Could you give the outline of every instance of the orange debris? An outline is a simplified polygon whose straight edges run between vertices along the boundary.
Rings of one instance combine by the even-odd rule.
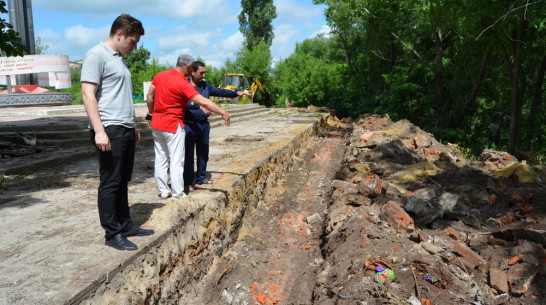
[[[518,254],[516,255],[509,260],[508,265],[512,265],[518,262],[521,258],[521,254]]]
[[[265,304],[266,302],[266,295],[264,293],[260,292],[259,293],[257,299],[257,301],[261,304]]]
[[[254,283],[253,283],[250,288],[250,293],[254,293],[254,292],[256,288],[256,284]]]
[[[497,195],[493,194],[490,196],[490,202],[492,202],[492,203],[496,202],[498,198]]]

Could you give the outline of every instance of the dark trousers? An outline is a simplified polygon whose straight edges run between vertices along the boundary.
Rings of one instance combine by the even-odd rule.
[[[196,183],[200,184],[204,183],[206,176],[206,171],[209,154],[209,146],[210,126],[209,122],[203,123],[186,122],[185,120],[184,125],[186,134],[185,141],[185,151],[184,174],[184,183],[186,186],[192,184],[195,176],[196,178]],[[197,156],[197,173],[195,173],[194,166],[194,149]]]
[[[107,241],[112,238],[117,234],[129,230],[133,224],[131,220],[128,201],[128,183],[131,179],[133,169],[135,152],[135,129],[122,126],[112,125],[105,128],[111,144],[111,151],[104,152],[97,148],[97,155],[99,163],[100,183],[98,190],[98,207],[100,222],[105,231],[105,237]],[[95,145],[95,132],[91,128],[90,133],[91,140]]]

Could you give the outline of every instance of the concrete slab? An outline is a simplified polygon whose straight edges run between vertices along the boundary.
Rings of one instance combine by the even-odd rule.
[[[219,215],[223,206],[234,205],[245,196],[246,189],[254,186],[251,181],[261,175],[272,175],[271,160],[281,156],[289,160],[290,149],[296,139],[314,131],[321,117],[311,114],[283,111],[233,124],[230,128],[222,127],[212,128],[209,168],[214,184],[203,187],[181,200],[160,200],[153,176],[153,165],[154,153],[151,147],[140,147],[137,153],[134,173],[129,192],[132,216],[136,224],[157,230],[154,236],[129,238],[139,246],[138,251],[124,252],[104,246],[103,231],[99,224],[96,205],[96,192],[98,185],[97,161],[93,157],[78,161],[66,160],[65,164],[24,176],[12,177],[8,180],[3,180],[0,197],[0,304],[75,304],[91,296],[108,295],[104,287],[115,277],[119,277],[138,260],[150,259],[157,260],[154,265],[161,265],[160,259],[176,254],[173,252],[149,255],[152,251],[161,252],[161,245],[172,240],[174,232],[187,232],[185,244],[177,240],[178,245],[169,249],[179,249],[190,243],[192,238],[198,239],[203,230],[198,228]],[[135,292],[146,288],[134,286]],[[133,279],[136,286],[139,279]]]

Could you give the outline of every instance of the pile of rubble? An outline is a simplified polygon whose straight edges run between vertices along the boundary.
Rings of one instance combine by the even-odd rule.
[[[323,249],[325,260],[314,294],[315,304],[348,304],[544,304],[546,297],[546,231],[546,189],[542,182],[546,175],[546,167],[532,167],[506,153],[486,150],[477,161],[466,160],[454,145],[442,145],[432,136],[405,120],[394,122],[387,118],[372,115],[361,117],[356,123],[344,161],[346,165],[333,183],[333,201],[328,211]]]

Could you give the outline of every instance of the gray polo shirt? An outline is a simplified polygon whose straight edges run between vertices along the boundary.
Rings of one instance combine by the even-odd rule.
[[[103,42],[89,50],[83,59],[81,74],[81,82],[86,82],[93,83],[98,85],[97,91],[95,95],[98,103],[98,108],[101,120],[104,127],[111,125],[120,125],[131,128],[134,127],[135,108],[133,103],[131,75],[125,63],[121,54],[111,49]]]

